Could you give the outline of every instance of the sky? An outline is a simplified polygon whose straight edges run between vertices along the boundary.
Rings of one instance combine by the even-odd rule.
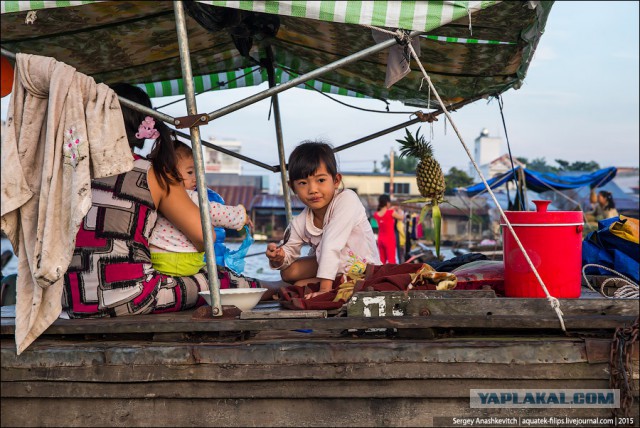
[[[601,167],[638,167],[639,161],[639,3],[606,1],[583,2],[555,1],[522,88],[503,93],[505,122],[513,156],[532,159],[542,157],[552,164],[556,158],[572,161],[597,161]],[[307,139],[322,139],[337,146],[409,120],[409,115],[367,113],[342,106],[313,91],[294,88],[279,95],[286,155],[301,141]],[[242,153],[271,165],[278,163],[273,117],[268,121],[270,102],[263,101],[218,119],[201,128],[203,138],[210,141],[227,139],[240,140],[243,144]],[[483,128],[488,128],[490,136],[501,137],[505,153],[506,143],[497,100],[489,101],[481,100],[452,113],[452,119],[472,152],[474,141]],[[379,163],[393,149],[398,150],[397,138],[402,138],[405,132],[401,130],[338,153],[339,168],[343,172],[372,171],[375,160]],[[432,125],[434,153],[446,172],[453,166],[468,171],[469,159],[450,124],[442,116]],[[209,112],[268,88],[265,83],[257,87],[218,91],[197,96],[198,111]],[[279,175],[243,162],[243,175],[269,175],[270,188],[274,191],[279,185]],[[384,110],[386,104],[377,100],[365,100],[335,95],[341,101],[364,108]],[[179,103],[161,110],[175,117],[185,115],[185,104]],[[390,110],[412,112],[417,110],[392,101]],[[2,99],[2,119],[6,118],[9,96]],[[154,99],[155,107],[172,101],[175,97]],[[431,134],[430,124],[422,124],[424,130]],[[421,125],[412,125],[409,130],[413,132]]]

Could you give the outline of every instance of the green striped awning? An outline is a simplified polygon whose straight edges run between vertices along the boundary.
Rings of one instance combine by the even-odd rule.
[[[235,1],[199,0],[200,3],[249,11],[275,14],[301,18],[306,18],[339,23],[371,25],[375,26],[413,30],[428,31],[499,3],[499,1],[385,1],[358,1],[352,0],[334,1]],[[11,1],[1,1],[1,13],[9,13],[23,11],[85,5],[96,1]]]
[[[203,92],[255,86],[268,81],[266,70],[259,67],[254,67],[233,71],[194,77],[195,92],[199,94]],[[149,83],[144,83],[136,85],[142,89],[151,97],[175,96],[184,94],[183,79],[174,79]],[[295,87],[303,89],[317,90],[322,92],[360,98],[371,98],[363,94],[317,80],[311,80]],[[299,75],[276,67],[275,76],[276,84],[285,83]]]
[[[352,0],[338,1],[234,1],[198,0],[202,3],[250,11],[275,14],[301,18],[306,18],[339,23],[372,25],[374,26],[412,30],[428,31],[498,3],[500,1],[385,1],[381,0],[371,1],[356,1]]]
[[[94,3],[101,0],[73,1],[17,1],[14,0],[10,1],[0,1],[0,11],[2,14],[7,13],[11,13],[24,11],[35,10],[50,8],[56,8],[78,6]]]
[[[451,37],[443,36],[421,35],[420,37],[428,39],[433,40],[444,42],[454,43],[473,44],[483,44],[506,45],[514,45],[517,43],[508,41],[484,40],[469,38]]]
[[[551,9],[553,1],[522,2],[434,0],[424,1],[303,1],[299,0],[241,1],[202,0],[198,2],[199,8],[186,11],[192,71],[197,92],[263,84],[267,77],[255,65],[265,57],[267,47],[273,54],[277,82],[282,83],[369,47],[375,43],[370,26],[423,31],[423,36],[419,37],[422,63],[444,102],[450,104],[473,98],[494,96],[522,84]],[[183,94],[182,74],[172,1],[9,1],[1,2],[1,21],[2,47],[8,51],[50,56],[103,83],[126,82],[142,86],[153,96]],[[433,107],[435,102],[421,86],[423,75],[412,60],[412,72],[388,89],[384,84],[388,51],[384,50],[326,73],[306,85],[327,93],[398,100],[410,106]],[[251,35],[249,54],[242,55],[228,25],[232,25],[227,8],[248,12],[277,14],[279,29],[275,36]],[[201,11],[212,21],[210,26],[195,19]],[[259,22],[264,16],[250,15]]]

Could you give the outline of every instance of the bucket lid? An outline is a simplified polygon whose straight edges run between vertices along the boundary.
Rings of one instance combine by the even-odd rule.
[[[548,205],[552,202],[548,200],[535,200],[531,201],[536,205],[536,211],[505,211],[506,218],[514,225],[583,225],[583,213],[580,211],[548,211]],[[500,224],[505,225],[503,220]]]

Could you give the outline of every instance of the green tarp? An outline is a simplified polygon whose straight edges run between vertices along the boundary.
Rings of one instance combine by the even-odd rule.
[[[294,75],[302,74],[373,45],[372,30],[362,25],[425,31],[425,36],[420,37],[421,60],[444,101],[449,104],[481,96],[493,96],[521,84],[545,24],[552,2],[519,1],[238,1],[208,1],[201,4],[278,15],[279,27],[276,36],[263,39],[256,38],[248,56],[239,54],[227,29],[208,31],[187,15],[187,23],[193,71],[198,89],[220,89],[261,84],[266,75],[259,67],[267,45],[273,47],[278,83]],[[154,96],[174,95],[182,92],[181,72],[172,1],[106,1],[102,2],[46,1],[3,1],[2,5],[1,46],[10,51],[51,56],[102,82],[124,81],[141,85]],[[324,75],[308,84],[325,92],[399,100],[410,105],[427,106],[430,101],[426,85],[419,91],[422,78],[416,64],[412,63],[413,72],[389,89],[384,87],[387,52],[383,51]],[[29,11],[36,11],[29,16],[34,23],[24,23]]]

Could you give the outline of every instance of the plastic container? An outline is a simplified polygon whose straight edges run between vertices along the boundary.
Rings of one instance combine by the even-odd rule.
[[[583,216],[581,211],[546,211],[551,201],[535,200],[536,212],[506,211],[505,214],[552,297],[559,298],[579,298],[581,290],[581,264]],[[542,298],[546,297],[545,293],[506,224],[502,222],[504,262],[505,268],[505,296],[510,297],[519,297]]]
[[[235,306],[242,311],[249,311],[255,307],[259,302],[263,294],[268,289],[264,288],[234,288],[232,289],[220,289],[221,306]],[[203,297],[208,304],[211,305],[211,296],[209,291],[202,291],[198,294]]]

